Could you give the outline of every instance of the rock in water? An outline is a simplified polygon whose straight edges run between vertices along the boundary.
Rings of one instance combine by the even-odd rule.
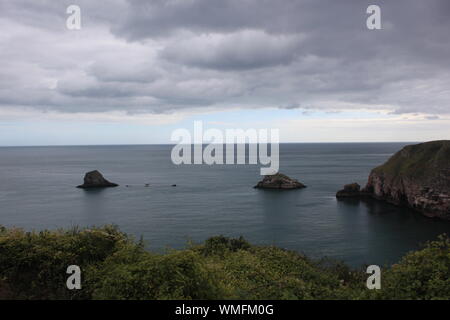
[[[273,175],[267,175],[254,187],[256,188],[271,189],[292,189],[305,188],[306,186],[298,181],[287,176],[281,173],[277,173]]]
[[[368,195],[376,199],[382,200],[396,205],[409,207],[414,209],[429,217],[435,217],[450,220],[450,141],[446,140],[429,142],[407,146],[392,156],[387,162],[371,171],[366,187],[361,191],[361,195]]]
[[[84,181],[85,182],[81,185],[77,186],[77,188],[99,188],[112,187],[116,187],[119,185],[114,183],[107,181],[100,172],[96,170],[95,170],[85,174]]]
[[[361,189],[359,184],[357,183],[351,183],[353,184],[348,184],[343,187],[345,188],[341,190],[336,193],[336,197],[339,198],[358,197],[362,196],[361,195]]]

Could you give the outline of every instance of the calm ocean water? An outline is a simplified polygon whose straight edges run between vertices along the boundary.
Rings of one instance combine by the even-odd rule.
[[[303,182],[309,187],[301,190],[279,191],[258,190],[252,188],[261,178],[258,165],[194,165],[174,166],[170,159],[171,145],[127,146],[21,147],[0,147],[0,225],[22,227],[28,230],[60,227],[116,224],[125,232],[144,237],[150,249],[161,251],[168,247],[181,248],[190,240],[200,242],[213,235],[243,236],[255,244],[274,245],[303,252],[313,257],[327,256],[343,260],[355,266],[365,263],[379,265],[396,262],[407,251],[418,248],[420,243],[434,238],[439,234],[450,231],[450,223],[423,217],[409,210],[377,202],[339,201],[335,200],[335,192],[345,184],[356,181],[364,185],[371,168],[382,163],[405,143],[343,143],[339,144],[281,144],[280,149],[280,171]],[[119,183],[120,187],[94,191],[85,191],[74,187],[82,182],[85,172],[98,168],[110,181]]]

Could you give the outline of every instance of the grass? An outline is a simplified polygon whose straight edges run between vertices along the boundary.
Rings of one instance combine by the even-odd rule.
[[[401,150],[395,154],[384,164],[374,169],[374,172],[383,173],[394,178],[399,176],[408,177],[415,179],[433,179],[439,172],[439,168],[450,170],[450,141],[446,140],[441,140],[406,146]]]

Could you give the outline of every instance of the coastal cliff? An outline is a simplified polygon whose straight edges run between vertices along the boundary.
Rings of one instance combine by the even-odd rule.
[[[406,146],[390,158],[387,162],[371,171],[366,187],[361,192],[361,196],[370,196],[377,199],[382,200],[401,206],[406,206],[414,209],[429,217],[436,217],[444,219],[450,219],[450,141],[446,140],[441,140]]]

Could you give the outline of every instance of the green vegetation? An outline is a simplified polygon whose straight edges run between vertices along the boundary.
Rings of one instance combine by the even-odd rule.
[[[342,263],[326,259],[314,261],[298,253],[268,246],[252,246],[242,238],[231,239],[220,236],[211,238],[200,245],[189,245],[186,249],[169,251],[165,254],[157,254],[146,251],[142,242],[136,242],[113,226],[99,228],[32,232],[15,229],[0,228],[0,298],[5,299],[450,299],[450,239],[443,235],[436,241],[428,243],[422,250],[409,253],[397,264],[389,268],[382,268],[382,290],[368,290],[365,286],[368,275],[362,270],[353,270]],[[66,289],[67,267],[74,264],[82,268],[82,290],[70,290]]]
[[[440,173],[438,169],[450,169],[450,140],[441,140],[439,141],[434,141],[407,146],[393,155],[386,163],[374,169],[374,172],[379,173],[385,173],[391,177],[404,176],[415,178],[421,178],[434,179],[434,177]]]

